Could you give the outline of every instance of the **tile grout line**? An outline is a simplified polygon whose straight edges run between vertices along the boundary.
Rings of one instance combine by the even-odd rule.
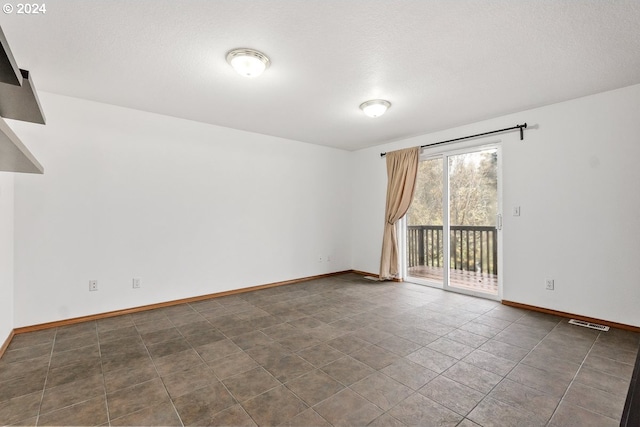
[[[592,344],[587,353],[580,364],[580,366],[571,380],[559,402],[554,411],[550,420],[551,420],[556,413],[561,404],[564,400],[570,388],[576,380],[578,374],[582,368],[586,360],[598,341],[598,338],[602,335],[603,331],[599,331],[598,334]],[[575,405],[595,414],[605,417],[609,418],[615,421],[619,421],[600,413],[591,410],[587,408],[584,408],[578,405]]]
[[[142,338],[142,335],[138,329],[137,324],[132,317],[132,322],[144,347],[146,352],[152,363],[157,376],[161,383],[177,417],[180,422],[181,426],[184,427],[184,423],[170,395],[158,370],[155,362],[148,349],[147,345]],[[172,325],[174,323],[163,313],[163,314]],[[130,415],[131,414],[126,414],[122,416]],[[145,409],[141,408],[140,410]],[[134,413],[139,411],[135,411]]]
[[[104,370],[102,357],[101,344],[100,335],[97,321],[93,321],[95,322],[95,331],[98,343],[98,349],[100,361],[101,368],[101,372],[104,394],[106,411],[107,419],[107,424],[111,427],[111,421],[109,408],[107,392],[105,375]]]
[[[219,377],[202,357],[202,356],[193,346],[189,341],[187,337],[184,336],[182,332],[176,324],[169,318],[168,319],[171,323],[176,329],[180,335],[189,345],[192,350],[197,354],[199,359],[204,363],[214,376],[220,383],[229,394],[237,403],[248,416],[255,422],[251,416],[244,408],[227,387],[224,383],[222,379]],[[217,328],[206,318],[197,310],[193,307],[192,307],[190,303],[187,303],[192,310],[199,315],[216,331],[220,332],[221,335],[233,342],[225,333]],[[218,411],[215,415],[218,414],[228,409],[228,407]],[[169,394],[170,399],[173,405],[173,400]],[[174,409],[178,410],[177,409],[174,404]],[[225,309],[227,308],[221,305]],[[243,353],[245,352],[241,349]],[[246,355],[251,357],[248,354]],[[232,314],[234,313],[229,313]],[[154,364],[155,366],[155,361]],[[164,386],[164,381],[163,384]],[[166,390],[166,385],[165,388]],[[183,425],[184,427],[184,422]]]
[[[340,358],[319,367],[308,361],[315,369],[320,371],[335,381],[343,387],[343,389],[324,399],[318,402],[313,405],[309,405],[309,409],[311,409],[330,425],[332,425],[329,421],[315,410],[314,407],[330,399],[336,395],[348,389],[351,392],[355,393],[366,401],[380,409],[383,415],[387,412],[378,406],[376,403],[372,402],[367,398],[351,388],[355,384],[368,378],[378,373],[382,375],[387,375],[356,359],[351,355],[331,346],[327,342],[344,336],[351,335],[358,330],[368,327],[364,326],[353,331],[345,331],[345,333],[335,338],[323,341],[318,345],[327,345],[331,348],[343,354]],[[321,369],[322,366],[326,366],[345,357],[348,357],[374,370],[374,372],[355,382],[349,385],[344,384]],[[306,404],[303,399],[298,396],[294,391],[289,389],[297,397]],[[310,346],[293,353],[297,355],[299,351],[309,348],[314,346]],[[377,345],[365,340],[370,346]],[[343,318],[351,318],[354,316],[346,316]],[[306,374],[306,373],[295,378],[296,379]],[[364,312],[353,315],[362,314]],[[303,360],[307,360],[302,357]]]
[[[383,376],[404,386],[411,390],[411,395],[407,397],[408,398],[414,395],[419,392],[419,390],[415,390],[410,387],[409,387],[390,377],[381,371],[381,369],[376,369],[370,366],[365,363],[365,365],[370,367],[370,368],[374,369],[374,372],[359,380],[349,385],[344,385],[345,389],[348,389],[364,399],[378,408],[383,412],[380,416],[385,415],[385,414],[396,420],[398,419],[392,416],[393,415],[388,414],[391,410],[403,402],[406,398],[402,400],[398,402],[387,410],[385,410],[378,405],[374,402],[373,402],[365,396],[363,396],[351,387],[361,381],[363,381],[371,377],[376,374],[378,374],[383,375]],[[368,341],[366,342],[370,344],[370,346],[375,346],[379,348],[382,348],[377,345],[377,343],[372,343]],[[427,348],[427,345],[423,345],[413,342],[416,344],[421,345],[420,349],[424,348]],[[437,376],[425,384],[425,385],[432,381],[434,379],[438,377],[443,374],[438,374]],[[346,356],[350,357],[357,361],[357,359],[353,358],[353,356],[349,354],[346,354]],[[447,334],[439,336],[436,340],[446,336]],[[465,324],[469,323],[471,320],[470,321],[463,323]],[[388,318],[390,319],[385,319],[388,320],[392,320],[392,318]],[[355,332],[356,331],[351,331],[351,334]],[[482,314],[477,314],[479,315],[475,317],[478,317]],[[392,336],[396,336],[398,335],[392,334]],[[399,358],[401,359],[404,357],[400,356]],[[460,328],[455,328],[454,331],[458,329]],[[413,309],[409,309],[408,311],[412,310]],[[328,398],[324,400],[327,400],[331,397]],[[364,363],[362,362],[359,361],[360,363]],[[429,368],[424,367],[427,369]],[[339,380],[338,383],[340,383]],[[433,350],[436,351],[438,350]],[[445,353],[440,353],[443,354]],[[464,415],[463,418],[464,420]]]
[[[273,378],[280,383],[280,385],[269,389],[247,400],[250,400],[262,395],[281,386],[285,387],[289,391],[305,405],[307,406],[307,409],[312,409],[319,416],[330,424],[327,420],[314,410],[313,407],[306,402],[292,390],[286,386],[286,384],[279,380],[270,372],[259,362],[249,354],[245,351],[247,350],[241,348],[242,352],[244,353],[258,364],[258,366],[266,372]],[[320,368],[298,355],[298,351],[303,350],[307,348],[314,347],[313,346],[306,347],[297,351],[291,351],[290,355],[291,354],[300,357],[309,364],[314,367],[314,370],[320,370]],[[242,405],[242,403],[238,401],[238,403],[254,422],[259,425],[253,417],[246,411]],[[227,336],[224,332],[220,331],[226,338],[233,342],[233,339]],[[302,374],[290,380],[290,381],[294,380],[303,376],[308,372]],[[224,385],[223,380],[218,377],[214,371],[214,374],[226,388],[226,385]],[[263,329],[258,329],[258,331],[262,332],[265,336],[270,337],[261,330]],[[246,302],[259,309],[261,308],[249,302]],[[284,321],[280,324],[289,324],[289,321]],[[236,375],[240,375],[243,373],[239,373],[228,378],[231,378]],[[323,341],[318,345],[323,344],[327,341]],[[228,392],[233,396],[233,394],[227,389]],[[277,339],[273,341],[278,342]],[[288,351],[291,350],[287,348]],[[319,401],[316,405],[320,403]],[[294,417],[298,415],[297,413]],[[271,314],[269,315],[276,316]],[[329,399],[328,398],[322,401]],[[301,411],[300,413],[305,412]],[[339,381],[336,382],[340,383]],[[347,386],[344,387],[347,388]],[[265,311],[267,310],[262,310]],[[304,316],[307,317],[309,316]],[[275,326],[277,325],[272,325]],[[298,329],[300,328],[295,328]]]
[[[262,395],[281,386],[283,386],[304,404],[309,408],[306,409],[312,408],[294,392],[287,387],[283,382],[279,380],[270,372],[259,362],[249,354],[245,350],[238,346],[244,354],[245,354],[255,362],[257,363],[259,367],[263,369],[268,374],[273,378],[281,384],[264,391],[261,393],[246,400],[250,400]],[[245,413],[253,420],[255,424],[259,426],[258,422],[248,413],[240,401],[237,400],[231,391],[227,388],[222,379],[219,378],[217,374],[213,373],[219,380],[223,385],[229,394],[234,397],[234,398],[242,408]],[[231,341],[236,345],[232,338],[228,337],[225,333],[219,330],[225,337]],[[258,329],[258,331],[262,332],[265,336],[270,337],[261,330],[263,329]],[[244,372],[233,375],[233,376],[227,378],[231,378],[234,376],[243,374]],[[246,302],[255,307],[260,308],[248,302]],[[288,323],[288,321],[283,321],[282,323]],[[291,352],[291,354],[298,354],[295,352]],[[216,328],[213,325],[211,326]],[[299,375],[301,376],[305,374]],[[298,414],[294,415],[297,416]],[[265,311],[267,310],[262,310]],[[295,377],[298,378],[300,377]]]
[[[55,346],[57,334],[58,332],[58,328],[56,328],[49,357],[49,362],[47,367],[47,371],[44,382],[40,402],[38,408],[36,419],[36,427],[39,423],[39,420],[41,413],[42,404],[44,399],[48,377],[51,369],[51,364],[53,355],[53,351]]]
[[[382,414],[379,416],[386,415],[390,417],[395,420],[400,421],[397,418],[392,415],[388,414],[391,410],[399,405],[408,398],[416,394],[420,394],[419,389],[415,390],[410,387],[408,387],[411,391],[411,395],[404,399],[398,402],[387,410],[385,410],[375,403],[370,400],[366,397],[362,395],[352,388],[353,385],[370,377],[378,373],[393,381],[397,382],[402,385],[406,387],[407,387],[407,386],[392,378],[387,375],[379,370],[375,370],[375,368],[373,373],[358,381],[350,385],[344,387],[347,388],[358,395],[378,408],[382,411]],[[449,333],[458,330],[463,326],[469,323],[491,310],[487,310],[489,311],[482,313],[474,313],[477,316],[464,323],[462,325],[443,335],[439,335],[435,334],[438,338],[437,339],[431,342],[434,342],[441,338],[446,338]],[[435,377],[423,385],[420,389],[428,384],[438,377],[442,376],[443,372],[439,374],[435,372],[433,372],[437,374],[436,377]],[[421,345],[420,349],[416,350],[417,351],[424,348],[428,348],[428,344],[426,345],[422,345],[419,343],[413,342],[416,344]],[[460,422],[464,421],[465,418],[466,420],[466,416],[458,413],[452,410],[452,412],[456,413],[458,415],[462,416],[462,420]],[[442,353],[437,350],[433,349],[430,349],[446,356],[449,356],[443,353]],[[422,396],[429,400],[434,401],[433,400],[425,396]],[[461,361],[463,360],[459,358],[456,364]],[[375,343],[371,343],[372,345],[377,346],[377,344]],[[404,311],[410,311],[413,309],[409,309]],[[394,336],[398,336],[399,335],[391,334]],[[400,358],[404,358],[401,355]],[[434,403],[438,404],[440,403],[436,402]],[[458,342],[454,340],[453,340],[451,341]],[[352,356],[347,354],[347,356]],[[424,367],[426,368],[424,369],[430,369],[428,368]],[[457,381],[453,380],[451,380],[455,382]],[[450,410],[452,409],[448,408],[446,408]],[[392,319],[388,319],[386,320],[390,320]],[[447,326],[449,325],[444,325]],[[460,343],[463,344],[465,343]]]
[[[599,336],[603,332],[598,332],[598,334],[594,340],[575,373],[567,386],[563,395],[560,399],[549,419],[546,424],[549,424],[553,418],[557,411],[564,398],[568,392],[569,388],[570,388],[591,351],[595,345]],[[545,337],[541,339],[539,343],[521,360],[523,360],[550,334],[564,321],[562,319]],[[521,362],[517,363],[520,364]]]
[[[434,342],[441,338],[446,338],[457,343],[459,343],[458,341],[452,340],[446,336],[453,332],[457,330],[461,330],[462,326],[466,325],[476,320],[477,318],[482,316],[494,309],[492,309],[482,313],[469,312],[477,315],[474,318],[469,320],[458,327],[457,327],[451,331],[443,335],[438,335],[438,338],[431,342]],[[412,395],[415,395],[417,393],[421,395],[427,399],[432,401],[436,403],[437,404],[441,405],[440,403],[436,402],[432,399],[421,394],[419,391],[421,389],[430,383],[434,380],[442,376],[449,368],[448,368],[443,371],[444,372],[439,373],[432,371],[433,372],[437,375],[426,383],[421,387],[419,389],[415,390],[412,389],[413,393]],[[448,407],[443,405],[442,406],[457,414],[457,415],[462,416],[462,420],[458,424],[462,423],[466,418],[467,420],[467,415],[472,412],[475,407],[477,404],[465,415],[463,415]],[[428,347],[430,343],[426,345],[422,345],[420,349],[416,350],[417,352],[421,349],[427,348],[431,350],[449,357],[453,357],[434,349]],[[394,408],[402,403],[405,399],[397,403],[388,410],[383,412],[383,414],[386,414],[390,416],[395,419],[398,419],[387,413],[392,410]],[[455,380],[451,379],[447,377],[443,377],[463,386],[468,387],[474,390],[473,388],[468,386],[469,385],[462,384]],[[462,359],[453,358],[457,360],[454,365],[464,360]],[[493,338],[483,337],[488,339],[484,342],[486,342]],[[479,347],[474,347],[474,351],[479,349]],[[516,322],[515,321],[511,321],[511,324],[508,326],[512,326],[510,325]],[[462,331],[468,332],[472,334],[473,334],[475,333],[463,330]],[[468,344],[461,343],[460,344],[466,345]],[[431,370],[430,369],[426,367],[423,368]],[[503,330],[507,328],[506,327],[501,329]],[[478,368],[484,370],[483,368],[477,367]],[[484,397],[480,400],[483,401]],[[485,396],[485,398],[488,394],[488,392]],[[488,372],[492,373],[493,372],[487,371]],[[384,376],[385,374],[381,372]],[[447,326],[449,325],[444,325]],[[433,334],[436,335],[438,334]],[[467,363],[469,362],[464,362]],[[478,404],[480,403],[479,401]]]
[[[46,413],[47,414],[52,412],[56,412],[60,410],[73,407],[86,402],[94,398],[95,397],[89,397],[79,401],[72,403],[53,409]],[[83,380],[81,379],[77,379],[68,383],[64,383],[51,388],[53,389],[64,386],[73,382]],[[62,353],[79,349],[88,346],[84,346],[68,350],[65,350],[60,353]],[[51,368],[54,369],[62,368],[72,365],[71,364],[58,366]],[[46,385],[43,389],[43,395],[46,390]],[[48,376],[50,368],[47,373],[47,382],[48,380]],[[50,362],[51,364],[52,356]],[[38,414],[39,419],[40,414]],[[56,335],[57,337],[57,330]]]
[[[228,388],[224,383],[222,377],[221,379],[202,357],[200,353],[189,343],[189,344],[203,362],[211,371],[213,375],[217,378],[220,383],[229,394],[237,403],[252,421],[257,425],[259,425],[253,417],[246,410],[242,404],[234,395]],[[216,327],[207,319],[203,317],[211,326],[214,330],[220,332],[224,337],[232,342],[237,346],[231,337],[227,336],[224,332]],[[245,354],[245,355],[253,360],[266,372],[278,381],[272,374],[265,369],[243,349],[239,346],[237,347],[240,348],[240,352]],[[278,387],[278,386],[271,388],[256,396],[252,397],[253,398],[265,393]],[[189,342],[187,338],[182,335],[182,332],[178,329],[179,334],[182,336]],[[228,378],[245,373],[246,371],[228,377]],[[195,311],[202,316],[201,313],[192,307],[191,308]],[[216,414],[220,413],[229,408],[225,408],[217,413]],[[260,308],[248,302],[247,302],[254,307]],[[225,310],[228,308],[220,304]],[[235,313],[228,313],[232,315],[235,315]]]
[[[558,409],[565,398],[570,388],[573,384],[577,376],[596,343],[598,338],[602,332],[600,331],[594,340],[587,353],[584,357],[578,369],[574,375],[566,389],[555,408],[549,420],[549,423],[551,420],[558,410]]]
[[[387,411],[381,408],[376,404],[365,397],[360,395],[358,392],[352,389],[353,384],[347,385],[342,385],[346,388],[344,389],[348,389],[364,399],[365,401],[369,402],[378,408],[382,411],[382,414],[387,414],[394,407],[401,403],[402,402],[399,402]],[[379,373],[386,376],[386,375],[378,370],[374,369],[374,372],[359,380],[360,381],[361,381],[374,375],[377,373]],[[477,314],[476,318],[484,314],[486,314],[486,312],[484,313],[475,313],[473,314]],[[420,392],[417,390],[412,390],[412,395]],[[438,339],[444,337],[448,334],[443,334],[445,335],[438,336]],[[351,331],[345,334],[346,335],[353,333],[356,331]],[[468,323],[473,320],[473,319],[466,322],[462,325],[461,326]],[[357,314],[361,314],[369,311],[364,310],[366,311]],[[345,355],[353,358],[351,355],[347,354]],[[460,328],[461,327],[456,327],[454,331]],[[354,316],[352,316],[347,316],[347,318],[350,318]],[[422,348],[426,348],[426,346],[422,346]],[[396,419],[396,418],[390,415],[392,418]],[[371,345],[375,345],[376,344],[370,343]],[[463,416],[463,421],[465,417],[466,418],[467,417]],[[439,374],[438,376],[442,375],[443,374]],[[337,382],[340,383],[340,381]],[[325,399],[326,400],[330,398]],[[510,322],[513,323],[515,322]],[[438,350],[433,350],[436,351]],[[353,359],[356,360],[358,359]]]
[[[279,387],[283,386],[304,404],[307,406],[307,409],[313,409],[313,407],[309,405],[291,390],[282,382],[275,377],[271,372],[264,368],[264,366],[248,354],[244,349],[240,348],[241,352],[245,354],[257,363],[258,363],[258,367],[262,368],[266,372],[273,378],[281,384],[264,391],[257,395],[250,398],[253,399]],[[187,337],[180,331],[179,326],[174,323],[170,318],[165,315],[169,321],[176,329],[182,338],[186,340],[189,345],[196,353],[206,366],[209,367],[207,363],[197,351],[189,341]],[[237,403],[242,409],[254,422],[256,421],[244,408],[241,402],[237,400],[231,391],[226,386],[223,381],[216,373],[212,371],[213,375],[217,378],[225,389],[234,399]],[[224,337],[234,343],[233,338],[228,336],[222,331],[217,328],[207,319],[202,316],[201,312],[192,307],[190,303],[187,303],[192,310],[199,315],[215,330],[221,333]],[[262,310],[261,308],[255,305],[250,302],[245,300],[246,303],[258,309]],[[157,371],[156,367],[156,372],[162,381],[162,378]],[[143,342],[148,353],[150,352],[146,347],[146,343]],[[245,372],[242,372],[231,376],[240,375]],[[291,354],[296,354],[298,353],[292,350]],[[226,408],[221,411],[217,412],[218,413],[222,412],[229,408]],[[173,406],[177,414],[177,410],[174,404]],[[155,364],[152,357],[152,361],[155,368]],[[169,397],[173,404],[173,401],[170,395]],[[288,323],[288,321],[283,321],[282,323]],[[303,374],[295,378],[298,378],[305,374]],[[324,419],[320,414],[317,415]],[[221,307],[226,308],[225,305]],[[262,331],[259,328],[258,331]],[[149,353],[150,358],[152,356]],[[345,388],[349,388],[346,385]],[[234,314],[233,312],[229,314]],[[182,419],[180,418],[180,419],[182,423]],[[346,334],[351,333],[347,332]],[[164,387],[164,381],[163,384]],[[165,388],[166,391],[166,385]],[[167,392],[168,395],[168,389]]]
[[[241,348],[241,351],[257,363],[259,367],[269,374],[273,378],[280,383],[280,385],[269,389],[264,391],[248,400],[250,400],[262,395],[281,386],[285,387],[285,388],[303,403],[307,408],[294,416],[294,417],[305,411],[309,409],[313,410],[314,412],[329,424],[332,424],[316,411],[313,407],[331,398],[333,395],[328,397],[317,403],[313,405],[310,405],[306,402],[292,390],[286,386],[286,384],[279,380],[270,372],[259,362],[249,354],[245,351],[247,350]],[[321,368],[311,363],[305,359],[301,357],[298,353],[300,351],[314,346],[312,345],[296,351],[291,351],[290,355],[295,355],[301,358],[315,368],[310,371],[304,373],[290,380],[291,381],[297,379],[314,370],[321,370]],[[253,417],[245,410],[240,401],[238,403],[252,420],[258,425],[259,425]],[[343,386],[344,388],[338,392],[336,394],[350,387],[343,384],[338,381],[334,378],[330,376],[335,381],[339,384]],[[228,392],[233,396],[233,394],[228,390],[223,382],[223,380],[218,377],[214,371],[214,374],[220,381]],[[226,338],[233,342],[233,339],[227,336],[224,332],[220,331]],[[329,340],[325,340],[316,345],[324,344]],[[289,321],[284,321],[280,324],[289,324]],[[243,374],[244,373],[239,373],[227,378],[231,378],[234,376]],[[354,332],[352,331],[350,332],[346,332],[344,335]],[[345,354],[341,357],[348,356],[350,355]],[[262,329],[257,330],[263,333]],[[325,366],[333,362],[329,362],[329,363],[322,366]],[[248,302],[250,304],[258,308],[258,307]],[[277,339],[273,341],[278,342]],[[287,350],[291,350],[288,347]],[[339,352],[340,350],[335,349]],[[313,315],[308,315],[308,317]],[[295,329],[300,329],[299,327]],[[265,336],[270,337],[265,334]],[[317,293],[320,294],[322,293]]]
[[[262,392],[248,400],[253,399],[279,387],[283,386],[297,397],[306,405],[306,403],[301,399],[283,383],[279,380],[261,364],[247,353],[246,350],[238,346],[241,351],[237,353],[243,353],[259,365],[257,366],[261,368],[273,378],[281,384],[271,388]],[[190,342],[189,344],[206,366],[211,369],[212,373],[219,381],[225,389],[234,399],[247,415],[258,425],[256,421],[245,409],[241,402],[235,398],[233,394],[224,383],[222,378],[221,378],[210,368],[208,364],[191,344]],[[207,319],[203,317],[211,326],[215,330],[221,333],[224,337],[232,342],[236,345],[232,338],[228,336],[221,330],[217,328]],[[184,336],[177,326],[174,324],[174,325],[182,337],[188,342],[188,338]],[[233,377],[248,372],[248,371],[238,373],[224,379]],[[245,302],[259,309],[259,307],[247,301]],[[200,315],[202,314],[192,307],[191,308]],[[219,413],[229,408],[225,408],[217,413]],[[296,354],[294,351],[290,354]],[[284,321],[281,323],[289,323]],[[261,332],[261,328],[257,330]],[[169,318],[172,324],[174,323]]]
[[[305,401],[292,390],[283,383],[284,386],[293,394],[311,409],[316,414],[330,425],[334,426],[332,423],[314,409],[314,407],[328,400],[337,394],[351,387],[343,384],[321,369],[324,366],[326,366],[336,361],[329,362],[319,367],[298,354],[299,352],[315,346],[314,344],[313,346],[306,347],[292,353],[296,355],[315,368],[289,381],[291,381],[300,378],[310,372],[319,371],[328,376],[337,383],[344,387],[343,389],[324,399],[312,405],[307,404]],[[351,356],[326,344],[330,340],[321,341],[318,345],[327,345],[331,348],[343,354],[343,355],[336,360],[342,359],[344,356],[349,357]],[[347,332],[345,335],[349,334],[351,332]]]
[[[544,337],[540,339],[536,345],[512,368],[508,371],[496,385],[492,387],[490,391],[486,393],[484,397],[465,415],[465,419],[472,412],[473,412],[480,403],[485,400],[494,389],[505,379],[507,379],[507,376],[517,367],[521,364],[523,360],[527,357],[539,346],[541,342],[551,334],[557,327],[561,321],[559,321],[550,331],[546,333]],[[512,405],[506,402],[499,401],[519,411],[524,411],[535,416],[535,414],[523,408],[519,408]],[[514,324],[519,320],[526,315],[526,313],[517,319],[511,322],[511,324],[503,329],[503,331],[510,326]],[[553,413],[546,422],[547,424],[552,419]],[[476,421],[470,420],[474,422]]]

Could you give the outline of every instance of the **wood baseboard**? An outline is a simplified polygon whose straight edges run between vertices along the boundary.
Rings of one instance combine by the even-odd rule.
[[[565,312],[558,311],[550,309],[514,302],[506,300],[502,300],[502,304],[513,307],[525,309],[554,315],[567,318],[572,318],[583,321],[605,325],[611,327],[634,332],[640,332],[640,327],[624,324],[589,317]]]
[[[11,339],[14,334],[19,334],[70,325],[128,314],[131,314],[161,308],[187,303],[196,302],[226,296],[239,294],[269,288],[300,283],[312,280],[335,276],[353,272],[353,270],[342,271],[312,276],[260,285],[215,293],[164,302],[131,308],[84,316],[68,319],[23,327],[15,328],[11,335]]]
[[[1,359],[10,344],[12,339],[15,335],[15,330],[12,330],[9,335],[0,348],[0,357]]]

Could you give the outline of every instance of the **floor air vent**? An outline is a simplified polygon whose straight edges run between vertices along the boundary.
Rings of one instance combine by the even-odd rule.
[[[589,328],[602,331],[608,331],[610,327],[606,326],[597,324],[583,321],[574,319],[570,319],[569,323],[575,325]]]

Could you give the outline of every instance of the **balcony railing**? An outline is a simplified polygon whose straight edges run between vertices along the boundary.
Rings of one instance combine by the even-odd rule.
[[[472,272],[480,274],[498,275],[497,237],[496,228],[491,226],[450,226],[450,244],[451,250],[450,269]],[[436,225],[407,226],[408,259],[408,268],[422,266],[443,268],[443,227]]]

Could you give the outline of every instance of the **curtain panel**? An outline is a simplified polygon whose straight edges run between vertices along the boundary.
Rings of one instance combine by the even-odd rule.
[[[388,178],[385,214],[385,221],[379,274],[381,281],[398,277],[399,252],[397,239],[396,224],[406,213],[413,199],[418,168],[420,147],[415,147],[401,150],[386,153],[387,174]]]

